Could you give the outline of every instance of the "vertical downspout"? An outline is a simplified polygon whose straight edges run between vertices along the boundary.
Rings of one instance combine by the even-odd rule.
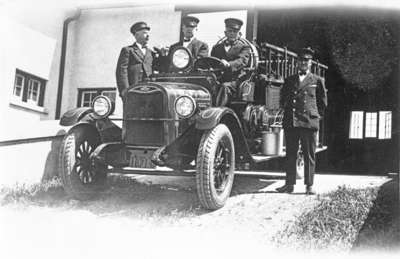
[[[60,66],[59,71],[58,87],[57,94],[56,110],[55,115],[55,119],[59,119],[60,117],[62,99],[63,89],[64,77],[66,58],[67,45],[68,33],[68,26],[70,22],[79,18],[81,14],[81,10],[79,8],[74,15],[64,20],[63,27],[62,43],[61,48]]]

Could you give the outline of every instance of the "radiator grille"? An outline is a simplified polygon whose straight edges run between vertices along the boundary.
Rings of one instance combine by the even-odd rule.
[[[129,92],[127,100],[124,109],[125,114],[124,116],[126,129],[125,134],[125,143],[132,145],[157,146],[163,145],[164,141],[164,135],[165,131],[164,126],[164,121],[150,119],[155,119],[166,118],[165,101],[163,92],[157,89],[149,92],[137,92],[135,91]]]

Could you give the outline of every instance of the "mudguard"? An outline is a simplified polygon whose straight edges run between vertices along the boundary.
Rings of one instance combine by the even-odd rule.
[[[232,136],[234,140],[236,161],[240,163],[252,162],[251,153],[244,135],[240,120],[233,110],[227,107],[213,107],[200,112],[196,119],[195,127],[199,130],[208,130],[214,128],[217,124],[222,123],[226,125],[231,130]]]
[[[205,110],[201,111],[196,119],[196,128],[200,130],[206,130],[214,128],[221,120],[223,116],[228,114],[235,117],[236,119],[239,124],[239,120],[233,110],[227,107],[212,107],[214,108],[209,108]]]
[[[60,125],[65,126],[70,126],[75,124],[79,122],[89,122],[87,123],[93,122],[97,119],[99,119],[95,114],[92,108],[90,107],[78,107],[80,108],[75,108],[64,113],[61,118],[60,121]]]
[[[107,118],[102,118],[95,114],[91,107],[81,107],[70,110],[63,114],[62,118],[60,120],[60,125],[65,126],[73,126],[69,131],[71,132],[73,129],[82,125],[89,125],[95,128],[99,133],[101,137],[103,143],[106,142],[113,142],[122,141],[122,130],[109,119]]]

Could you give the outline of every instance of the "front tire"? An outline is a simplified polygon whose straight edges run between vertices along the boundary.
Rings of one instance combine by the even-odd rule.
[[[224,206],[231,192],[234,178],[235,158],[235,153],[233,139],[230,131],[225,124],[219,124],[211,130],[204,132],[199,146],[196,163],[196,182],[198,195],[201,205],[207,209],[214,210],[218,209]]]
[[[107,182],[106,165],[94,164],[89,157],[95,149],[101,142],[101,140],[97,130],[88,125],[82,125],[74,129],[65,136],[60,149],[59,160],[59,171],[62,183],[65,190],[68,195],[75,199],[82,200],[86,200],[94,198],[96,194],[102,192],[106,187]]]

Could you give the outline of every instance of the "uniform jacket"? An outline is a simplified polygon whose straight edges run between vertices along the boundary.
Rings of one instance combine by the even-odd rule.
[[[299,127],[317,130],[319,129],[319,121],[322,116],[327,105],[327,91],[324,83],[324,79],[309,72],[301,83],[297,74],[286,78],[280,94],[280,106],[284,109],[283,126],[285,128]]]
[[[153,70],[152,68],[153,58],[153,52],[149,49],[147,49],[145,56],[136,43],[132,44],[134,45],[127,46],[121,49],[120,56],[119,55],[116,71],[116,79],[118,88],[120,95],[124,89],[130,89],[131,87],[152,74]]]
[[[228,51],[225,50],[224,42],[214,45],[211,52],[211,56],[221,59],[224,59],[230,63],[230,70],[224,74],[224,81],[231,81],[237,79],[241,73],[243,68],[247,67],[250,57],[250,47],[241,41],[237,39]]]
[[[187,47],[190,51],[193,56],[194,60],[195,60],[202,57],[207,57],[209,54],[209,49],[207,44],[195,38],[193,38]],[[173,49],[179,46],[183,46],[183,41],[180,41],[170,46],[169,51],[171,53]]]
[[[207,57],[209,52],[207,44],[195,38],[193,38],[193,40],[189,43],[187,47],[191,53],[193,57],[194,61],[199,58],[203,57]],[[173,51],[173,49],[183,45],[183,41],[179,41],[169,47],[169,55],[167,56],[160,56],[157,60],[158,65],[160,73],[161,72],[171,72],[173,68],[171,64],[172,57],[170,56]]]

